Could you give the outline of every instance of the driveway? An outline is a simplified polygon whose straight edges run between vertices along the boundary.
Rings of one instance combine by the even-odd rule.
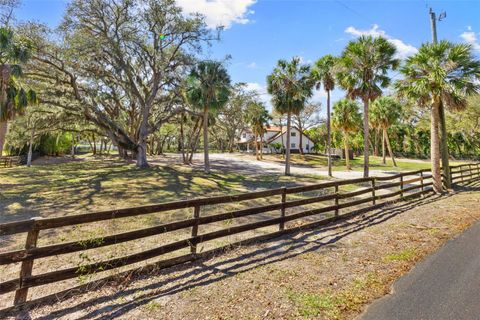
[[[210,159],[210,163],[212,170],[218,170],[224,172],[228,172],[233,171],[247,175],[266,174],[272,173],[276,174],[283,173],[285,169],[284,163],[264,160],[258,161],[251,155],[239,153],[213,153],[209,155]],[[309,165],[299,165],[291,164],[291,173],[295,175],[311,175],[328,176],[327,170]],[[333,171],[334,178],[343,179],[353,179],[363,177],[363,171]],[[181,163],[181,155],[175,154],[167,154],[161,161]],[[203,153],[198,153],[194,155],[194,167],[203,168]],[[371,176],[385,176],[395,174],[398,172],[389,172],[378,170],[370,170]],[[157,162],[154,159],[153,163]]]
[[[378,300],[372,304],[360,318],[360,320],[413,320],[417,319],[430,320],[461,320],[480,319],[480,305],[479,301],[480,293],[480,221],[458,237],[450,241],[443,247],[418,265],[409,273],[394,284],[392,294]]]

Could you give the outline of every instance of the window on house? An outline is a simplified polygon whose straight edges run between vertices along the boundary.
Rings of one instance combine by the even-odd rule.
[[[296,148],[296,144],[295,143],[291,143],[291,148]]]
[[[246,138],[247,136],[247,134],[245,133],[243,133],[243,138]]]
[[[291,132],[291,137],[295,137],[296,136],[296,132]]]

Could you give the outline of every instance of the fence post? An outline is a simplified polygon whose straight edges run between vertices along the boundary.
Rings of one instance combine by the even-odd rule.
[[[195,205],[194,208],[194,219],[196,220],[194,225],[192,227],[192,235],[191,233],[192,238],[197,237],[198,233],[199,222],[200,212],[200,205]],[[191,252],[192,254],[196,254],[197,252],[197,243],[193,244],[194,243],[190,244],[191,248]]]
[[[372,178],[371,183],[372,193],[373,201],[373,205],[376,205],[376,199],[375,184],[375,178]]]
[[[16,290],[14,300],[14,305],[18,305],[23,303],[27,301],[28,292],[28,288],[22,288],[24,278],[31,276],[33,267],[34,259],[29,259],[23,261],[21,265],[20,274],[19,279],[20,277],[20,289]],[[35,221],[42,218],[38,217],[32,218],[33,222],[33,228],[28,233],[26,239],[25,248],[28,252],[28,250],[36,247],[39,233],[39,230],[36,225]]]
[[[404,178],[403,180],[403,175],[401,175],[400,178],[400,191],[401,191],[400,195],[400,199],[403,199],[403,184]]]
[[[281,217],[282,219],[279,224],[279,230],[281,231],[285,229],[285,220],[284,222],[286,207],[285,209],[286,197],[286,187],[284,187],[283,189],[282,187],[281,200],[282,204],[281,211]]]
[[[420,174],[421,190],[422,194],[421,195],[423,198],[424,194],[424,178],[423,171],[421,171]]]
[[[339,204],[339,189],[338,182],[335,182],[335,206],[338,206]],[[337,207],[335,210],[335,217],[338,217],[339,215],[339,210]]]
[[[463,168],[464,167],[460,166],[461,181],[463,184],[464,181],[463,172]]]

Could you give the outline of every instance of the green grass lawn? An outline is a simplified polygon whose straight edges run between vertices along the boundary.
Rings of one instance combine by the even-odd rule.
[[[393,166],[393,161],[388,157],[385,165],[382,162],[382,158],[380,157],[371,156],[369,159],[370,163],[370,170],[397,171],[413,171],[423,169],[430,169],[430,162],[427,160],[396,159],[397,167]],[[327,159],[325,156],[315,155],[306,155],[303,157],[298,154],[292,154],[292,163],[296,164],[307,165],[318,167],[327,167]],[[352,170],[361,171],[363,170],[363,156],[350,160]],[[345,171],[346,169],[345,159],[333,159],[333,171]],[[273,159],[279,161],[284,159],[279,155],[270,155],[267,157],[272,157]],[[461,161],[451,161],[449,165],[456,165],[465,163]]]

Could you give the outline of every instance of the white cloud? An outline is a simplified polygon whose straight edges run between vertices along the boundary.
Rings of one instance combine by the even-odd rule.
[[[471,45],[472,45],[473,49],[480,51],[480,43],[478,37],[477,39],[477,34],[473,31],[471,26],[467,26],[467,31],[463,32],[460,36],[464,41]]]
[[[251,62],[251,63],[247,65],[247,68],[251,69],[255,69],[258,68],[257,64],[255,62]]]
[[[411,45],[404,43],[402,40],[394,38],[390,36],[383,30],[382,31],[376,23],[370,29],[366,30],[361,30],[351,26],[345,29],[345,32],[354,36],[358,37],[364,35],[369,35],[375,37],[381,36],[385,38],[396,47],[397,51],[396,56],[397,58],[404,59],[418,52],[417,48]]]
[[[248,15],[254,14],[254,11],[249,9],[257,0],[176,0],[177,4],[182,8],[184,12],[188,14],[195,13],[199,13],[205,16],[206,22],[209,28],[215,28],[219,26],[223,26],[228,29],[233,23],[245,24],[249,22]]]

